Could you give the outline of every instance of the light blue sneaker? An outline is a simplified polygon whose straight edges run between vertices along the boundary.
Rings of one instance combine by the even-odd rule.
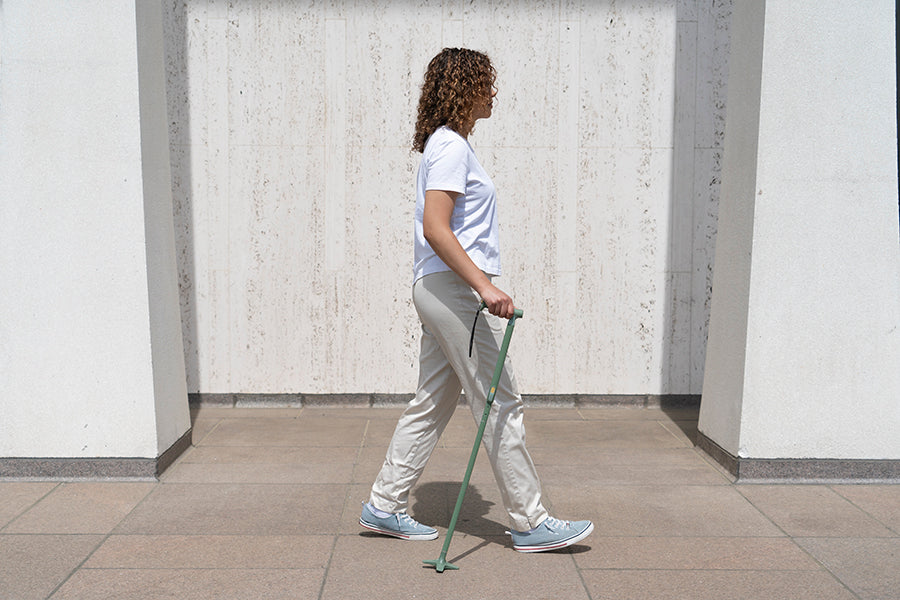
[[[363,508],[359,522],[362,527],[381,534],[408,540],[432,540],[438,537],[438,533],[436,529],[420,524],[404,512],[392,514],[384,518],[376,516],[372,511],[367,503],[363,503]]]
[[[586,538],[593,530],[593,523],[587,520],[570,522],[549,517],[531,532],[510,531],[514,545],[514,550],[521,552],[539,552],[563,548],[574,544]]]

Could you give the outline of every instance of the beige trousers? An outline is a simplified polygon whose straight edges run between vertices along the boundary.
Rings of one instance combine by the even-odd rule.
[[[419,382],[416,396],[408,405],[396,427],[382,468],[372,488],[370,502],[375,508],[392,513],[407,510],[410,491],[419,478],[439,438],[457,406],[460,391],[464,389],[477,427],[481,421],[488,391],[507,322],[484,311],[478,320],[471,359],[468,352],[471,327],[481,298],[454,272],[443,272],[425,276],[416,282],[413,289],[413,301],[422,323]],[[507,357],[485,429],[483,443],[513,529],[525,532],[539,525],[548,515],[541,501],[541,485],[533,462],[526,449],[522,401]],[[460,477],[467,466],[460,464]]]

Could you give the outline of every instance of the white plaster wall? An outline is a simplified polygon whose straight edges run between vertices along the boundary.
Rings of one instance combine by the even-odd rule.
[[[724,143],[723,175],[715,255],[716,271],[712,286],[716,291],[711,311],[699,429],[734,457],[739,454],[742,411],[745,387],[745,367],[747,354],[750,274],[753,250],[754,209],[756,197],[756,177],[759,142],[760,85],[765,24],[765,4],[761,2],[743,2],[735,6],[731,25],[733,46],[729,59],[731,77],[728,84],[727,136]]]
[[[409,150],[418,91],[427,61],[444,46],[463,45],[488,52],[499,71],[495,116],[479,125],[470,139],[499,188],[504,275],[499,282],[525,311],[511,350],[524,393],[699,394],[702,384],[722,140],[731,2],[682,0],[495,2],[168,0],[166,16],[170,135],[188,389],[201,392],[308,393],[413,391],[417,372],[418,324],[410,299],[414,176],[419,156]]]
[[[74,6],[43,2],[42,27],[28,26],[34,10],[23,3],[4,2],[3,53],[0,175],[2,266],[5,293],[0,296],[4,417],[0,423],[0,456],[155,456],[155,437],[142,426],[153,418],[150,373],[148,332],[131,318],[133,310],[146,310],[146,273],[141,268],[144,236],[141,208],[119,199],[141,199],[139,131],[133,10],[101,1]],[[79,43],[84,31],[96,36],[92,45]],[[97,265],[89,271],[79,267],[82,263]],[[112,94],[97,93],[99,88],[111,88]]]
[[[747,361],[740,449],[741,456],[776,457],[899,458],[900,454],[900,260],[897,212],[897,140],[893,3],[884,1],[852,6],[837,0],[824,0],[815,4],[767,1],[759,132],[759,152],[750,297],[751,310],[747,325]]]
[[[2,61],[0,68],[0,271],[0,415],[0,457],[156,457],[165,440],[157,438],[157,416],[151,335],[151,315],[145,223],[144,168],[167,167],[162,160],[142,162],[136,11],[135,2],[99,0],[71,3],[6,0],[3,4]],[[169,444],[186,431],[190,422],[185,418],[179,431],[166,431]],[[168,400],[173,408],[179,400],[187,418],[186,395]],[[159,271],[151,265],[150,279],[158,280]],[[163,152],[168,143],[162,134]]]
[[[735,456],[753,458],[897,459],[900,455],[900,263],[897,203],[897,146],[894,5],[886,1],[853,6],[833,0],[813,4],[770,0],[764,4],[740,4],[735,14],[728,124],[715,288],[699,430]]]
[[[140,139],[143,192],[143,208],[146,242],[147,287],[149,298],[149,323],[158,457],[174,444],[191,426],[187,395],[176,266],[166,98],[162,6],[159,2],[136,2],[135,9],[140,118]]]

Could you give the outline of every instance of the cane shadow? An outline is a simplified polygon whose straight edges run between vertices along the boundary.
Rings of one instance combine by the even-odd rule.
[[[448,562],[455,563],[492,543],[499,543],[509,545],[501,536],[505,537],[506,528],[501,524],[487,517],[495,503],[484,498],[476,485],[470,484],[466,490],[465,497],[452,535],[463,534],[481,539],[481,542],[459,554],[452,554],[447,557]],[[415,488],[412,493],[414,501],[411,505],[411,510],[417,520],[439,527],[449,528],[462,482],[439,482],[429,482]],[[452,541],[448,551],[452,553]]]

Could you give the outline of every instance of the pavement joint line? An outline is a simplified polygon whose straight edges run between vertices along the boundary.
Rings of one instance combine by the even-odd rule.
[[[763,509],[759,507],[749,498],[742,492],[740,484],[731,485],[737,492],[741,496],[761,515],[786,536],[798,549],[809,557],[834,579],[836,582],[855,598],[860,599],[860,597],[835,573],[824,563],[798,543],[795,538],[773,520]]]
[[[196,566],[186,567],[128,567],[119,566],[115,567],[80,567],[79,570],[86,571],[309,571],[324,570],[326,567],[279,567],[275,566],[269,567],[200,567]]]
[[[680,436],[668,428],[666,422],[658,420],[654,420],[654,422],[661,426],[665,431],[678,441],[683,444],[685,443],[685,439],[687,438],[687,442],[693,445],[687,435],[680,428],[678,428],[682,435]],[[669,422],[672,423],[672,421]]]
[[[82,561],[69,571],[62,580],[46,597],[49,599],[54,595],[78,572],[82,569],[84,565],[109,538],[112,534],[111,532],[106,534],[88,554]]]
[[[583,574],[584,569],[579,567],[574,552],[568,552],[570,558],[586,595],[589,600],[593,600],[593,596],[590,592],[590,589],[584,579]]]
[[[143,504],[161,482],[157,482],[152,489],[151,489],[114,525],[110,529],[106,534],[93,534],[102,536],[102,538],[98,543],[85,557],[81,562],[77,564],[47,596],[47,598],[51,598],[55,594],[77,573],[81,570],[85,564],[97,551],[101,547],[105,544],[115,531],[128,516],[134,512],[139,506]]]
[[[333,534],[333,542],[328,556],[328,560],[325,567],[317,599],[322,600],[328,578],[328,574],[330,570],[331,563],[333,559],[340,533]],[[342,509],[338,522],[338,529],[340,525],[344,520],[344,515],[348,508],[348,504],[351,500],[352,488],[352,483],[345,486],[345,492]]]
[[[225,419],[223,418],[214,419],[215,423],[203,436],[195,444],[192,439],[192,446],[195,447],[202,445],[205,440],[218,428]],[[194,425],[193,421],[191,425],[193,430]]]
[[[896,536],[900,536],[900,533],[886,523],[881,520],[862,507],[855,503],[852,499],[848,498],[840,492],[841,484],[830,484],[825,486],[827,487],[840,497],[862,512],[867,516],[881,525]]]
[[[21,511],[12,518],[2,527],[0,527],[0,535],[4,534],[5,530],[16,521],[33,508],[39,503],[61,486],[64,482],[59,481],[44,494],[27,507]]]

